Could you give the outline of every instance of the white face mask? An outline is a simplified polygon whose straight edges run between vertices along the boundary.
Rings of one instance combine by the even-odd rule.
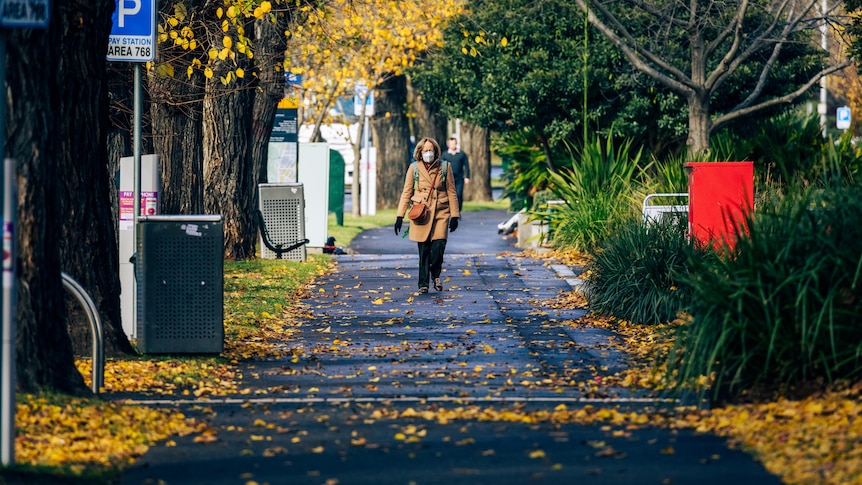
[[[423,159],[426,163],[431,163],[434,159],[434,152],[432,151],[426,151],[422,153]]]

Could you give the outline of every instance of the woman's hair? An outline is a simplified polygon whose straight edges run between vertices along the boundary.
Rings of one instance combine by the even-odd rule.
[[[415,161],[422,161],[422,148],[426,142],[431,142],[434,148],[434,159],[435,161],[439,159],[441,154],[441,150],[439,145],[433,138],[425,137],[420,140],[414,148],[413,157]]]

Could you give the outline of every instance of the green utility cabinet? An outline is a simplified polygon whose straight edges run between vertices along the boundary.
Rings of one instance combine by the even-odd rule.
[[[330,213],[335,213],[338,226],[344,226],[345,166],[345,162],[343,156],[336,150],[330,148],[329,187],[329,203],[328,205]]]

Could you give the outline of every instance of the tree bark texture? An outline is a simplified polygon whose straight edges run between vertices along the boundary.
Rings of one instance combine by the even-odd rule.
[[[119,199],[120,159],[133,153],[133,85],[131,81],[133,77],[132,63],[114,62],[108,64],[107,71],[109,95],[109,127],[107,143],[108,161],[108,174],[113,186],[110,192],[111,200],[113,227],[117,228],[119,221]]]
[[[691,156],[698,157],[705,154],[709,149],[709,142],[712,129],[709,111],[709,101],[702,98],[698,94],[694,93],[688,97],[689,113],[689,129],[687,143]]]
[[[204,214],[203,167],[203,102],[205,90],[205,79],[201,70],[194,70],[190,78],[184,70],[196,57],[206,62],[207,54],[202,49],[184,50],[169,41],[158,46],[155,64],[169,62],[178,67],[177,72],[172,76],[164,76],[152,71],[148,77],[154,153],[159,154],[161,180],[160,211],[166,214]],[[175,2],[161,2],[160,15],[173,15]],[[204,0],[196,0],[186,4],[189,11],[198,11],[203,8]],[[202,27],[195,32],[196,37],[206,35]]]
[[[415,116],[413,119],[413,133],[414,137],[417,142],[424,137],[430,137],[436,139],[441,146],[444,151],[448,137],[447,128],[447,117],[440,114],[434,102],[427,101],[421,93],[414,89],[410,89],[412,96],[412,105]]]
[[[471,172],[470,183],[464,186],[464,199],[474,201],[492,201],[493,197],[491,188],[490,165],[491,156],[490,147],[490,131],[486,128],[461,121],[461,150],[467,154]]]
[[[106,324],[109,345],[118,346],[125,335],[119,325],[117,250],[111,219],[107,172],[107,87],[105,81],[105,49],[113,4],[110,0],[68,0],[52,4],[51,22],[47,30],[17,29],[7,31],[7,89],[9,110],[7,118],[7,154],[17,159],[18,204],[17,249],[18,294],[17,299],[17,383],[20,390],[34,392],[50,389],[75,394],[89,393],[74,363],[72,345],[66,322],[65,294],[60,277],[61,270],[65,270],[82,283],[94,299]]]
[[[135,354],[123,330],[120,317],[120,294],[117,237],[112,215],[110,197],[112,182],[108,177],[107,135],[108,131],[108,89],[104,48],[110,31],[110,15],[113,9],[112,2],[103,0],[95,2],[73,1],[61,3],[59,15],[51,20],[52,37],[58,46],[56,74],[49,77],[54,83],[53,114],[59,121],[51,134],[59,140],[55,172],[51,175],[61,181],[55,192],[60,218],[56,221],[60,232],[61,269],[69,274],[85,288],[96,304],[103,322],[106,355]],[[91,354],[91,329],[79,304],[71,305],[69,324],[74,347]]]
[[[407,85],[405,76],[393,76],[379,85],[375,92],[375,116],[372,121],[372,135],[377,154],[377,209],[387,209],[396,207],[402,190],[405,171],[410,161],[412,149],[409,138],[409,126],[406,114],[407,98]],[[354,176],[359,173],[355,169]]]
[[[286,39],[284,32],[288,27],[289,15],[287,11],[274,12],[276,20],[275,24],[268,18],[255,21],[255,57],[258,75],[257,80],[259,89],[255,90],[252,127],[251,159],[253,172],[258,174],[257,183],[267,183],[267,165],[269,140],[279,101],[284,98],[285,74],[283,69],[286,47]],[[252,210],[258,206],[258,194],[255,186],[251,203]]]
[[[255,94],[245,79],[236,79],[224,86],[220,78],[234,65],[230,60],[214,65],[215,75],[206,82],[206,95],[203,105],[204,205],[205,213],[223,215],[225,259],[243,259],[254,255],[256,240],[252,214],[259,173],[254,170],[250,148],[252,137],[252,112]],[[243,55],[238,55],[238,63],[251,73],[251,64]]]

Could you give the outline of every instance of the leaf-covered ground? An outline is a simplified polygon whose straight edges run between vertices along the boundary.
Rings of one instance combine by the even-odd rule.
[[[417,406],[399,410],[382,403],[364,409],[366,422],[390,421],[396,425],[395,439],[406,443],[422,441],[425,428],[414,424],[422,420],[439,423],[466,422],[607,424],[624,433],[626,428],[656,426],[673,429],[690,429],[724,437],[732,444],[750,453],[787,484],[837,484],[862,483],[862,382],[827,390],[803,399],[783,399],[709,409],[682,408],[651,412],[629,412],[614,408],[588,405],[570,409],[564,405],[541,412],[515,405],[506,407],[487,405]],[[297,301],[309,281],[323,269],[319,264],[308,273],[307,282],[288,291],[280,289],[287,270],[278,265],[247,267],[247,273],[226,273],[226,327],[229,337],[224,354],[220,358],[110,361],[106,367],[105,390],[110,393],[128,392],[180,396],[235,396],[282,391],[241,388],[236,362],[276,355],[295,362],[308,356],[290,346],[290,338],[310,315]],[[140,457],[155,441],[192,434],[198,444],[217,440],[217,431],[174,410],[56,397],[18,396],[16,455],[20,464],[62,466],[73,474],[97,467],[108,469],[122,467]],[[629,369],[588,384],[594,387],[613,386],[654,389],[662,385],[663,368],[658,364],[671,345],[668,328],[639,326],[589,315],[578,320],[562,321],[562,325],[612,328],[618,337],[609,340],[607,345],[626,352],[630,356]],[[537,311],[584,307],[585,302],[581,294],[574,292],[537,304]],[[348,358],[357,349],[333,341],[334,351]],[[596,453],[615,453],[607,444],[596,442]],[[262,441],[272,423],[259,422]],[[89,376],[89,361],[78,362],[83,375]],[[485,372],[466,369],[464,378]],[[355,436],[353,446],[363,446],[362,436]],[[573,257],[566,263],[574,267],[582,263]],[[543,450],[533,450],[538,460]],[[674,454],[672,446],[661,451]]]

